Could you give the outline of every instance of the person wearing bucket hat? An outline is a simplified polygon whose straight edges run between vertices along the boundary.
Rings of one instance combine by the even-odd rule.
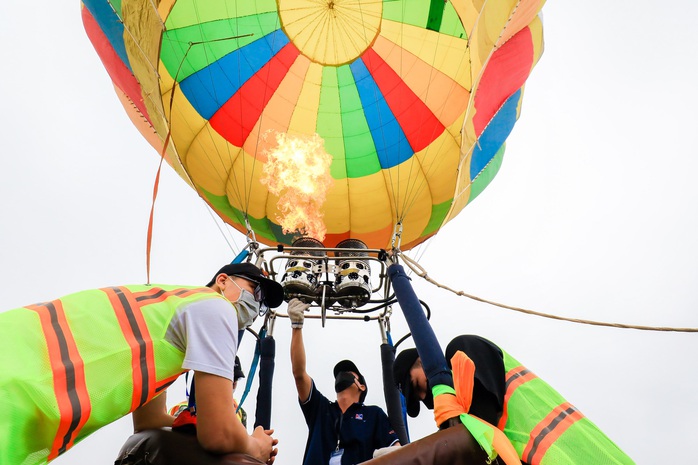
[[[387,452],[400,445],[399,440],[384,411],[380,407],[363,404],[367,394],[366,380],[354,362],[347,360],[340,361],[333,368],[336,401],[332,402],[319,391],[314,381],[306,371],[306,354],[304,346],[302,331],[305,312],[310,305],[293,298],[289,303],[287,312],[292,325],[291,348],[291,363],[301,409],[309,430],[303,461],[303,465],[328,464],[346,465],[360,463]]]

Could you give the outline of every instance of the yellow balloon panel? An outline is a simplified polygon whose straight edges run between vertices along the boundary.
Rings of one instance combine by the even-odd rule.
[[[183,163],[195,184],[208,192],[217,196],[223,196],[227,194],[228,177],[233,165],[233,161],[241,157],[242,149],[233,147],[207,125],[197,134],[183,159]],[[238,209],[242,202],[238,201],[236,205]]]
[[[413,188],[413,196],[423,190],[429,192],[430,204],[440,204],[452,199],[455,187],[455,178],[451,176],[458,166],[460,156],[459,145],[449,132],[445,132],[425,149],[415,154],[415,158],[419,161],[419,168],[423,175],[417,182]]]
[[[379,172],[374,174],[356,178],[347,178],[348,192],[348,204],[350,215],[350,230],[360,234],[370,233],[384,225],[393,223],[394,216],[391,207],[391,200],[383,174]],[[325,209],[329,209],[331,205],[327,204]]]
[[[410,242],[420,237],[427,225],[431,216],[433,202],[427,178],[423,166],[415,161],[415,157],[401,164],[389,169],[383,170],[385,180],[390,197],[390,202],[394,209],[392,223],[401,221],[403,226],[402,242]]]
[[[246,212],[254,218],[263,218],[267,216],[266,208],[268,203],[267,199],[269,192],[266,186],[262,184],[260,180],[264,177],[264,164],[242,150],[240,156],[235,157],[226,185],[226,194],[230,205],[239,210]]]
[[[463,85],[437,69],[433,68],[431,64],[427,62],[394,43],[382,37],[378,37],[374,45],[374,49],[390,66],[394,70],[401,73],[404,81],[408,86],[426,105],[445,127],[452,124],[461,113],[460,109],[465,107],[470,96],[469,92]],[[461,60],[463,66],[467,65],[468,54],[467,50]],[[469,80],[464,85],[470,86]],[[423,78],[428,75],[428,79]],[[449,101],[449,105],[444,104]]]
[[[381,36],[391,42],[407,51],[454,81],[459,83],[468,90],[472,86],[470,70],[468,64],[469,53],[467,41],[459,38],[442,35],[422,28],[392,21],[384,20],[381,29]]]
[[[318,114],[317,110],[319,105],[322,77],[322,67],[314,63],[310,63],[306,71],[298,100],[293,110],[289,126],[289,134],[308,135],[315,133]]]

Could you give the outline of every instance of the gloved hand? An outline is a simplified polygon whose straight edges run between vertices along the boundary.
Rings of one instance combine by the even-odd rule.
[[[304,303],[298,299],[294,298],[295,299],[290,300],[288,304],[287,312],[290,319],[292,328],[296,329],[300,329],[303,327],[304,319],[304,313],[311,305]]]
[[[400,447],[399,443],[398,445],[395,445],[377,449],[373,451],[373,458],[376,458],[389,453],[392,452],[396,451]]]

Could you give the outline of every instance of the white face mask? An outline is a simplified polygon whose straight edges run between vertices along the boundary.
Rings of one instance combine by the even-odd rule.
[[[240,291],[239,297],[236,301],[232,302],[236,308],[238,324],[238,329],[241,330],[245,329],[251,325],[259,314],[260,308],[260,303],[256,301],[254,295],[248,291],[242,288],[232,279],[232,278],[228,278]]]
[[[255,320],[259,313],[260,308],[260,304],[255,300],[254,295],[246,290],[242,289],[240,295],[237,301],[234,302],[237,312],[238,328],[240,330],[245,329],[251,325]]]

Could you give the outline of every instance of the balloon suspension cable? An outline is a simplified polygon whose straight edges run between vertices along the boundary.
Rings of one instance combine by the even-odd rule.
[[[459,296],[465,297],[479,302],[506,309],[530,315],[573,323],[627,329],[632,329],[650,331],[679,332],[695,333],[698,332],[698,328],[676,327],[659,327],[596,321],[564,317],[508,305],[492,301],[469,294],[462,291],[458,291],[438,282],[430,277],[427,273],[425,269],[414,260],[402,254],[403,259],[409,268],[418,276],[437,287],[451,292]]]
[[[235,246],[231,243],[231,239],[234,241],[229,232],[228,232],[226,236],[226,231],[221,226],[221,222],[224,226],[226,224],[217,216],[212,208],[201,198],[208,212],[221,235],[231,251],[234,251],[237,246],[237,243]]]
[[[250,246],[250,244],[258,244],[255,233],[253,229],[250,224],[247,214],[246,213],[244,217],[246,230],[247,230],[246,235],[248,246]]]
[[[158,8],[154,1],[155,0],[149,0],[149,3],[152,10],[155,15],[154,15],[157,19],[160,24],[160,27],[162,31],[166,31],[166,27],[164,22],[158,10]]]
[[[391,241],[391,248],[394,250],[399,251],[400,249],[403,230],[403,226],[402,221],[398,221],[395,225],[394,228]]]

